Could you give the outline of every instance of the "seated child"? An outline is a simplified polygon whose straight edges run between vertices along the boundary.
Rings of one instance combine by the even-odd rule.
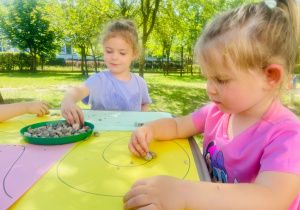
[[[299,8],[296,0],[286,0],[274,1],[268,0],[241,6],[223,13],[206,26],[195,47],[195,53],[203,75],[207,78],[207,84],[206,91],[212,103],[201,108],[190,115],[171,119],[162,119],[147,123],[133,132],[129,146],[130,151],[137,156],[144,155],[149,151],[149,145],[153,139],[166,140],[191,137],[204,132],[203,145],[203,153],[212,182],[194,181],[184,180],[168,176],[158,176],[137,180],[124,197],[124,209],[222,209],[300,209],[300,121],[297,116],[281,104],[279,97],[286,86],[286,82],[299,56]]]
[[[125,21],[115,22],[108,26],[103,35],[104,59],[108,70],[95,74],[86,80],[84,84],[80,85],[69,90],[65,95],[61,102],[61,111],[63,116],[67,121],[71,125],[75,123],[82,125],[84,121],[84,117],[81,108],[76,103],[81,100],[85,104],[91,104],[91,109],[104,110],[116,110],[139,111],[148,111],[148,104],[151,104],[152,102],[148,94],[147,84],[143,78],[128,71],[132,60],[136,58],[138,51],[138,36],[136,30],[136,25],[131,21],[127,20]]]

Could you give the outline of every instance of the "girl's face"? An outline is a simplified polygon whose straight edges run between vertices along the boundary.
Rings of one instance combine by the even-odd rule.
[[[263,108],[265,103],[270,98],[268,97],[269,91],[264,90],[265,85],[264,74],[263,72],[254,71],[250,72],[244,71],[241,72],[237,75],[231,71],[224,69],[227,73],[220,75],[216,74],[209,77],[207,81],[207,87],[206,91],[211,101],[216,104],[221,111],[225,113],[235,114],[242,113],[249,113],[253,114],[259,110],[259,107]]]
[[[137,53],[138,52],[133,52],[133,49],[131,45],[127,42],[120,36],[116,36],[118,37],[113,37],[108,39],[104,44],[104,57],[105,63],[107,67],[111,72],[113,74],[117,74],[121,73],[128,72],[132,60],[136,57]]]

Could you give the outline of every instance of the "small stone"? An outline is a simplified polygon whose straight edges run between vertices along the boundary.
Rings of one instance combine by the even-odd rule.
[[[85,141],[89,139],[89,137],[87,137],[84,139]]]
[[[78,130],[80,128],[79,124],[75,123],[77,124],[73,124],[72,127],[74,130]]]
[[[24,136],[32,137],[31,136],[31,134],[27,132],[24,132]]]
[[[157,157],[157,154],[156,153],[149,150],[149,152],[152,156],[152,160],[153,159]]]
[[[132,162],[131,160],[130,164],[134,164],[133,160]]]
[[[140,127],[145,124],[143,123],[135,122],[135,127]]]
[[[117,169],[119,170],[120,168],[118,165]]]
[[[188,164],[188,161],[186,160],[183,161],[185,162],[183,163]]]
[[[152,160],[152,156],[150,152],[148,152],[144,158],[144,159],[148,161]]]
[[[101,117],[100,119],[99,117],[99,121],[102,121]]]
[[[96,137],[100,136],[99,132],[94,132],[94,136]]]
[[[50,116],[60,116],[60,114],[58,113],[51,113]],[[50,113],[49,111],[48,115]]]

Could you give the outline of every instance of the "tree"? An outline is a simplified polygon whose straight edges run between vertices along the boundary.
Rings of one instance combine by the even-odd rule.
[[[6,38],[10,40],[13,47],[16,47],[23,51],[29,52],[32,57],[32,71],[36,73],[37,67],[37,55],[46,55],[44,54],[52,55],[60,49],[60,43],[57,41],[60,40],[60,32],[56,31],[49,19],[48,15],[46,11],[47,4],[46,0],[14,0],[5,3],[5,10],[2,10],[2,14],[0,18],[0,26]]]
[[[151,3],[150,0],[141,0],[141,4],[142,22],[142,47],[140,55],[139,66],[139,74],[142,78],[144,74],[145,55],[146,47],[146,45],[148,38],[152,31],[154,26],[157,12],[159,8],[159,5],[161,0],[153,0],[155,1]]]
[[[61,5],[63,9],[64,17],[61,24],[64,26],[66,35],[70,41],[70,43],[80,49],[80,53],[82,57],[81,67],[82,73],[88,75],[87,65],[87,61],[88,49],[91,49],[94,60],[96,67],[96,53],[101,51],[97,49],[99,46],[99,39],[101,30],[104,24],[107,20],[109,14],[110,14],[108,10],[110,5],[108,1],[109,0],[61,0],[62,4]],[[82,69],[85,63],[85,71]]]

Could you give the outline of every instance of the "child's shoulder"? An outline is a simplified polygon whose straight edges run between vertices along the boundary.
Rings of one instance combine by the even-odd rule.
[[[286,107],[282,105],[279,101],[275,101],[271,106],[268,111],[263,118],[266,121],[273,125],[278,125],[280,126],[284,124],[294,124],[295,126],[299,126],[300,129],[300,121],[298,117],[291,111]]]

